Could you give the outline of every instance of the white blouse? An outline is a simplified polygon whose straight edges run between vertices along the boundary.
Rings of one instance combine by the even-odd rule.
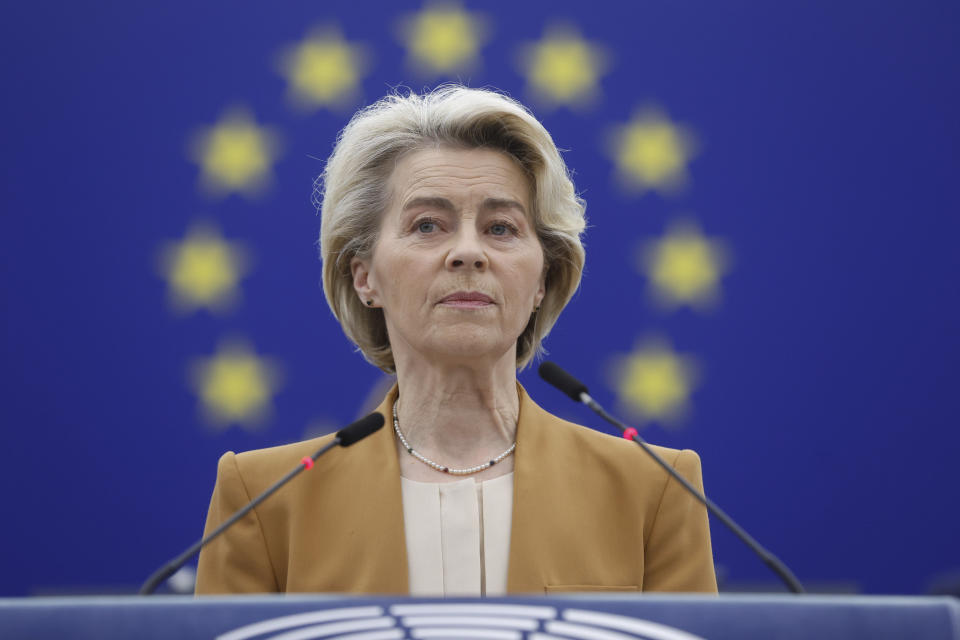
[[[404,522],[408,557],[410,595],[415,596],[496,596],[506,594],[513,491],[513,472],[487,481],[480,481],[470,478],[448,483],[418,482],[401,477]]]

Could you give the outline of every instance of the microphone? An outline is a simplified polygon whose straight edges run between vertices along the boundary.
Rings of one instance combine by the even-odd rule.
[[[335,446],[348,447],[379,430],[385,424],[382,413],[374,412],[358,420],[339,431],[333,439],[310,456],[304,456],[299,465],[292,470],[225,521],[212,532],[166,564],[151,575],[138,591],[140,595],[151,595],[161,583],[172,575],[205,546],[305,469],[311,469],[318,458]]]
[[[782,580],[792,593],[805,593],[803,587],[788,567],[748,533],[718,506],[698,490],[650,447],[639,435],[635,428],[627,426],[605,411],[589,394],[586,386],[554,362],[544,361],[537,371],[545,381],[555,387],[575,401],[585,404],[602,418],[622,431],[624,437],[635,442],[690,493],[741,540]]]
[[[564,393],[576,402],[582,402],[587,403],[590,399],[587,393],[588,389],[585,385],[555,363],[550,361],[544,361],[540,366],[538,370],[539,375],[547,382]]]
[[[380,429],[384,423],[384,416],[376,411],[358,420],[339,431],[333,441],[343,447],[348,447],[365,438]],[[326,449],[322,449],[310,457],[316,462],[317,457],[323,453]]]

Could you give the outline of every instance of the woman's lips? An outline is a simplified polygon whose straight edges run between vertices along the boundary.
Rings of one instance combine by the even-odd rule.
[[[494,305],[493,299],[486,295],[478,292],[458,292],[444,297],[440,302],[441,305],[462,308],[482,308]]]

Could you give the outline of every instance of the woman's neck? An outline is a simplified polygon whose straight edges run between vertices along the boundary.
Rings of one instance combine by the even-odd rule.
[[[441,366],[419,360],[415,362],[397,362],[399,392],[397,414],[400,428],[410,445],[428,459],[453,468],[468,468],[495,458],[514,443],[519,409],[519,399],[516,384],[515,357],[507,353],[508,358],[503,358],[492,366],[474,367],[461,365]],[[426,481],[456,480],[463,478],[436,471],[409,455],[397,441],[402,475],[411,479]],[[497,465],[477,474],[477,479],[489,479],[512,471],[513,461],[511,455]]]

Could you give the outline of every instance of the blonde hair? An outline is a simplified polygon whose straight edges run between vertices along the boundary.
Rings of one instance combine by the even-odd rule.
[[[370,258],[391,196],[387,183],[398,159],[408,152],[435,146],[496,149],[516,160],[528,178],[532,188],[531,207],[535,229],[544,252],[545,272],[545,298],[517,340],[517,368],[522,368],[542,351],[542,342],[579,285],[585,257],[580,237],[585,227],[585,202],[577,196],[566,166],[548,132],[519,102],[494,91],[446,85],[424,94],[390,95],[356,113],[340,134],[336,146],[314,188],[313,198],[321,213],[320,251],[323,264],[323,286],[328,304],[350,340],[355,343],[367,360],[390,374],[396,370],[382,309],[365,307],[354,289],[351,268],[352,258]]]

